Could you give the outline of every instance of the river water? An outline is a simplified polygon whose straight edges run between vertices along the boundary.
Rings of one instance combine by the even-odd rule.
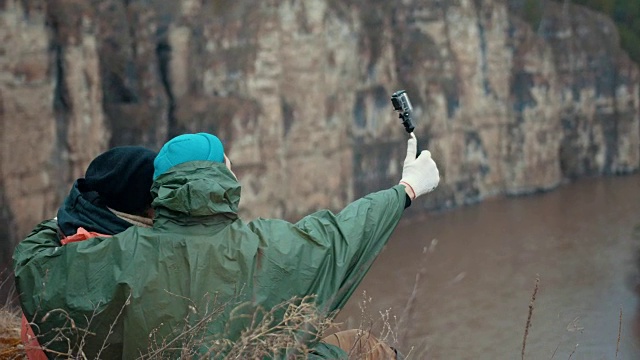
[[[640,237],[640,175],[617,177],[581,180],[547,193],[523,197],[496,199],[438,214],[430,214],[401,224],[355,294],[338,317],[345,327],[358,327],[361,320],[375,320],[375,329],[382,322],[377,312],[388,310],[399,319],[405,311],[408,315],[398,328],[399,347],[405,354],[414,346],[410,359],[520,359],[530,303],[537,276],[539,283],[526,340],[525,359],[640,359],[640,312],[638,308],[638,247]]]

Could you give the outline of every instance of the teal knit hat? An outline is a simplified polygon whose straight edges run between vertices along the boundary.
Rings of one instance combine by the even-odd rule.
[[[203,160],[224,163],[224,148],[221,141],[215,136],[207,133],[198,133],[196,134],[185,134],[177,136],[166,143],[160,150],[154,161],[154,168],[153,181],[172,167],[186,162]]]

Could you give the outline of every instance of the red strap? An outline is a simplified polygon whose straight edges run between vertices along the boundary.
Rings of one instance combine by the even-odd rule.
[[[48,359],[45,353],[42,349],[29,323],[23,313],[22,317],[21,328],[21,338],[24,345],[26,355],[28,360],[46,360]]]
[[[98,237],[111,237],[111,235],[99,234],[101,233],[94,232],[90,232],[85,229],[81,227],[79,227],[76,234],[69,236],[68,236],[61,240],[61,244],[65,245],[72,242],[77,242],[86,240],[91,238]]]

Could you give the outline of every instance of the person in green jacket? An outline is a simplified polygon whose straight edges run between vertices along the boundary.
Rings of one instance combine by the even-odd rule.
[[[223,358],[235,343],[249,340],[242,335],[265,314],[272,324],[282,320],[288,309],[280,304],[310,296],[315,308],[330,316],[344,306],[395,229],[405,208],[414,199],[433,190],[439,182],[438,168],[427,150],[416,157],[416,139],[411,133],[401,181],[391,188],[370,194],[349,204],[337,214],[322,209],[293,223],[277,219],[257,219],[246,223],[237,216],[241,189],[219,139],[209,133],[179,135],[165,144],[156,157],[152,193],[155,215],[152,228],[134,226],[112,237],[98,237],[60,247],[56,240],[56,224],[43,222],[15,249],[14,268],[24,311],[29,315],[42,314],[37,322],[39,334],[51,350],[66,355],[70,349],[89,358],[122,358],[157,357],[160,349],[175,356],[191,355]],[[309,358],[346,358],[346,352],[313,337],[314,329],[308,329]],[[274,357],[284,357],[283,349],[271,349]],[[38,243],[37,248],[25,244]]]
[[[68,195],[57,213],[57,217],[53,222],[57,225],[59,238],[57,240],[60,246],[98,236],[110,236],[123,231],[134,225],[150,227],[152,223],[151,212],[151,196],[150,191],[154,169],[153,163],[157,153],[140,146],[118,146],[104,152],[90,162],[83,177],[76,179]],[[47,358],[32,329],[29,318],[22,316],[22,340],[27,357],[31,360]],[[25,254],[38,254],[40,243],[28,241],[20,245],[20,251]]]

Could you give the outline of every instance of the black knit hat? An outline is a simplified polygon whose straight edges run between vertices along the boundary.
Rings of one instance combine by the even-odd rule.
[[[140,214],[148,208],[152,201],[150,190],[153,182],[154,167],[153,162],[157,154],[153,151],[139,146],[122,146],[113,148],[96,157],[87,168],[83,184],[84,190],[97,192],[107,206],[115,210],[131,214]]]

